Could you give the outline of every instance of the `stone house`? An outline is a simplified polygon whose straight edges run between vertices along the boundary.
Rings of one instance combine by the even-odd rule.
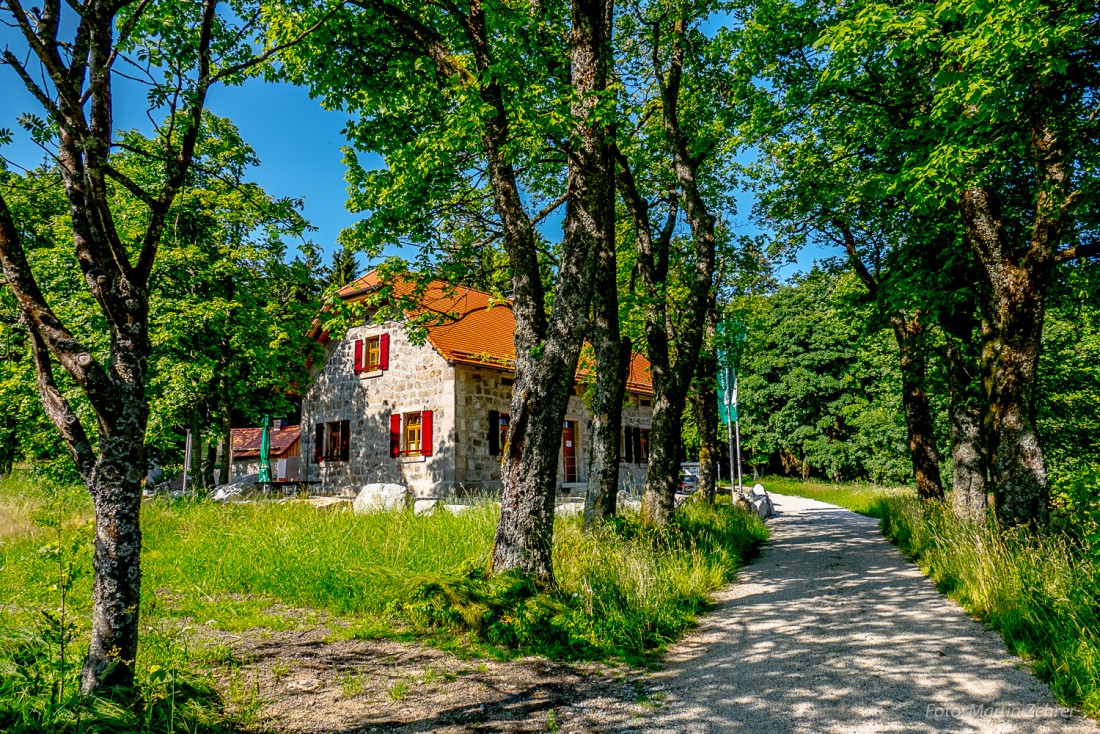
[[[404,319],[376,321],[376,307],[366,306],[366,322],[348,329],[343,339],[330,339],[317,322],[310,334],[327,348],[323,366],[314,369],[314,380],[302,404],[302,478],[322,493],[352,493],[368,482],[402,483],[418,498],[442,498],[500,492],[500,459],[507,432],[513,381],[515,320],[509,304],[480,291],[433,281],[421,294],[405,283],[383,283],[374,271],[341,289],[338,295],[347,302],[376,303],[384,292],[401,301]],[[629,492],[640,492],[644,479],[652,411],[652,390],[647,359],[635,354],[631,363],[623,416],[621,487]],[[582,492],[588,476],[591,415],[583,400],[586,375],[581,372],[564,421],[557,479],[563,491]],[[409,321],[426,314],[432,319],[418,334]]]

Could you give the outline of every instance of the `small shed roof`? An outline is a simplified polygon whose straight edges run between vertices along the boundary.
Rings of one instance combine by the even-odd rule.
[[[262,428],[231,428],[233,459],[259,458],[262,435]],[[271,428],[271,443],[270,456],[276,458],[282,457],[293,448],[300,438],[300,425],[288,425],[280,428]]]

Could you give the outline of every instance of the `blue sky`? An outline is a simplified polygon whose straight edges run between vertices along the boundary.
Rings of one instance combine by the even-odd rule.
[[[255,79],[239,87],[216,87],[211,93],[208,106],[213,113],[230,118],[239,128],[243,137],[256,151],[262,164],[249,175],[271,195],[296,197],[304,199],[303,213],[317,230],[309,236],[327,252],[331,252],[340,230],[353,224],[358,216],[346,210],[345,168],[342,159],[344,113],[326,110],[302,88],[286,84],[268,83]],[[0,66],[0,128],[12,129],[15,141],[0,152],[19,166],[34,167],[42,161],[43,153],[17,125],[19,114],[29,111],[39,114],[40,109],[10,68]],[[120,80],[115,89],[116,129],[135,128],[146,132],[150,130],[142,88]],[[747,221],[752,202],[750,197],[742,195],[734,222],[740,231],[757,232]],[[798,265],[783,268],[781,274],[785,277],[810,266],[814,259],[823,256],[818,250],[800,253]],[[0,45],[8,44],[17,49],[23,46],[9,29],[0,29]],[[548,222],[547,227],[555,227],[558,223]]]

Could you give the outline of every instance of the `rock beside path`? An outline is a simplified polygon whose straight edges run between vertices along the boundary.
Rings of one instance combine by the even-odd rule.
[[[410,501],[410,494],[408,488],[402,485],[387,483],[373,483],[364,485],[354,501],[353,508],[355,514],[365,514],[374,512],[405,509]]]

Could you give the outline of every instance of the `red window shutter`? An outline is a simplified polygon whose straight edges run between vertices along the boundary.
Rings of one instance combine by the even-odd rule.
[[[396,413],[391,415],[390,422],[390,453],[391,457],[397,457],[400,455],[401,443],[401,415]]]
[[[354,371],[357,373],[361,373],[364,367],[363,363],[364,351],[364,342],[361,338],[354,341]]]
[[[389,348],[390,339],[389,334],[381,334],[379,341],[379,369],[384,370],[388,370]]]
[[[350,433],[350,420],[343,420],[340,424],[340,440],[339,455],[341,461],[348,461],[350,456],[350,449],[349,445]]]
[[[432,456],[432,424],[433,412],[429,410],[421,413],[421,425],[422,429],[421,442],[421,454],[424,456]]]
[[[492,456],[500,456],[500,415],[498,411],[492,410],[489,413],[489,454]]]
[[[319,464],[323,456],[325,435],[325,423],[316,423],[315,428],[314,457],[316,462]]]

